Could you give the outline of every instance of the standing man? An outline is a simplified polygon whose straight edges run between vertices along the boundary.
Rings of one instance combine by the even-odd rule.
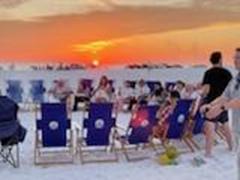
[[[221,52],[215,52],[211,54],[210,61],[213,67],[211,68],[205,73],[202,84],[203,86],[203,95],[205,96],[204,103],[207,104],[202,107],[202,110],[207,109],[212,105],[211,103],[222,94],[232,78],[231,74],[227,69],[223,68],[223,65]],[[212,155],[212,149],[214,142],[215,131],[216,123],[220,123],[223,125],[224,135],[226,138],[228,144],[229,150],[232,150],[232,137],[228,121],[228,111],[224,110],[217,116],[213,118],[207,118],[206,123],[206,127],[205,131],[206,135],[206,144],[205,148],[206,152],[206,156],[208,157]]]
[[[206,114],[207,118],[212,119],[213,119],[223,112],[227,110],[232,109],[233,127],[236,138],[236,144],[238,145],[237,149],[238,165],[238,180],[240,180],[240,148],[239,144],[240,140],[240,48],[237,48],[235,53],[234,60],[235,67],[238,72],[237,76],[231,81],[222,95],[209,105],[208,105],[204,107],[209,109],[207,113]]]

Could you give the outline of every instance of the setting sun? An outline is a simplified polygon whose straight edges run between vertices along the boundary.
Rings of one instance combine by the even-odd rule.
[[[100,64],[99,60],[93,60],[92,62],[92,66],[95,67],[96,67],[100,66]]]

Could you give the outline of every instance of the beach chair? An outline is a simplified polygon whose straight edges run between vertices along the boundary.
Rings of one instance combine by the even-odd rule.
[[[152,142],[150,137],[152,133],[152,129],[154,125],[157,121],[156,114],[159,107],[157,106],[141,106],[137,111],[132,113],[132,119],[136,118],[136,124],[131,121],[126,131],[124,136],[120,136],[119,132],[118,138],[121,144],[121,149],[125,156],[128,162],[129,161],[136,161],[143,160],[149,158],[149,152],[148,154],[149,147],[154,148],[152,149],[156,150],[154,145]]]
[[[159,105],[148,105],[147,108],[148,108],[149,116],[149,120],[152,126],[155,126],[158,122],[157,113],[160,107]]]
[[[20,166],[20,162],[19,153],[20,155],[19,148],[19,143],[24,141],[26,134],[26,130],[22,127],[18,121],[17,117],[18,107],[15,102],[14,102],[8,98],[1,95],[0,100],[0,160],[1,160],[5,163],[7,163],[16,168]]]
[[[33,103],[38,104],[43,103],[44,101],[44,93],[46,92],[46,88],[44,86],[44,81],[42,80],[33,80],[31,81],[30,82],[31,86],[30,91],[30,95]]]
[[[170,116],[169,121],[169,126],[166,130],[165,136],[163,137],[162,142],[164,148],[173,140],[177,140],[181,142],[184,142],[190,150],[192,152],[194,152],[194,148],[193,146],[185,136],[186,124],[188,123],[189,117],[190,108],[191,108],[193,101],[191,100],[179,100],[176,107],[175,108],[172,115]]]
[[[186,137],[188,140],[193,146],[194,147],[198,150],[202,149],[200,147],[194,139],[194,137],[198,135],[203,134],[204,128],[205,119],[203,115],[202,115],[199,110],[194,117],[193,120],[189,120],[192,121],[192,127],[193,128],[189,129],[189,134],[186,134]]]
[[[126,81],[130,84],[131,88],[135,89],[137,82],[135,81],[128,80]]]
[[[8,97],[13,100],[17,103],[19,103],[23,102],[23,88],[21,86],[21,81],[19,80],[8,80],[7,82],[8,88],[7,86],[6,92]]]
[[[89,163],[100,162],[117,162],[118,158],[115,145],[115,133],[116,117],[113,113],[113,103],[92,103],[89,105],[89,109],[86,113],[85,111],[84,120],[81,128],[77,128],[78,140],[78,151],[80,158],[82,164]]]
[[[73,131],[71,125],[71,120],[68,115],[67,110],[66,104],[60,103],[45,103],[41,105],[41,109],[40,113],[36,113],[36,135],[35,144],[34,159],[36,165],[41,164],[54,164],[69,163],[73,163],[74,158],[73,139]],[[42,116],[39,118],[39,114]]]
[[[91,79],[81,79],[80,81],[84,87],[85,88],[93,89],[93,80]]]
[[[169,92],[173,90],[176,84],[176,82],[166,82],[165,85],[165,89]]]
[[[146,83],[149,88],[151,93],[153,93],[156,88],[156,86],[161,86],[161,83],[158,81],[147,81]]]

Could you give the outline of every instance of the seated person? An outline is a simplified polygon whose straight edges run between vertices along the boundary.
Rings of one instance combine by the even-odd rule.
[[[200,96],[200,92],[198,92],[194,85],[188,84],[187,84],[184,91],[182,92],[181,97],[183,99],[190,99],[195,100],[199,98]]]
[[[93,95],[91,99],[92,102],[102,103],[107,102],[111,102],[112,100],[113,94],[112,96],[113,90],[112,92],[112,87],[109,82],[108,78],[106,76],[102,76],[99,83],[98,87],[93,91]]]
[[[86,86],[82,80],[81,80],[78,85],[78,86],[74,99],[74,105],[73,109],[75,112],[78,108],[78,105],[80,102],[83,103],[89,102],[91,94],[91,87]]]
[[[147,85],[143,79],[141,79],[138,83],[135,90],[136,96],[138,100],[145,99],[149,96],[151,91],[150,90],[150,89]]]
[[[153,95],[152,93],[148,100],[148,105],[159,105],[163,104],[166,100],[166,95],[167,97],[166,93],[162,87],[158,87],[160,88],[154,90]]]
[[[181,99],[184,93],[185,93],[185,89],[186,85],[184,82],[179,80],[180,81],[177,81],[175,86],[174,89],[176,91],[178,91],[181,97]]]
[[[55,80],[52,88],[48,91],[49,97],[49,101],[56,102],[66,103],[68,99],[73,92],[69,86],[68,86],[64,80]]]
[[[160,139],[163,139],[165,136],[169,126],[169,118],[170,116],[173,112],[177,104],[177,102],[180,98],[180,96],[179,92],[175,91],[173,91],[169,94],[171,95],[167,98],[169,98],[167,102],[164,106],[160,108],[157,114],[159,120],[157,125],[154,127],[153,128],[153,137]]]
[[[124,83],[124,87],[120,88],[118,94],[117,101],[120,108],[120,110],[131,110],[131,108],[136,102],[135,94],[134,89],[135,88],[132,88],[130,83],[129,81],[125,81]]]

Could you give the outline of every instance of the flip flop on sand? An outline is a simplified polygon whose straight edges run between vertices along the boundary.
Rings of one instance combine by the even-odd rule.
[[[192,161],[191,162],[194,167],[199,167],[207,163],[206,162],[202,157],[194,157]]]

